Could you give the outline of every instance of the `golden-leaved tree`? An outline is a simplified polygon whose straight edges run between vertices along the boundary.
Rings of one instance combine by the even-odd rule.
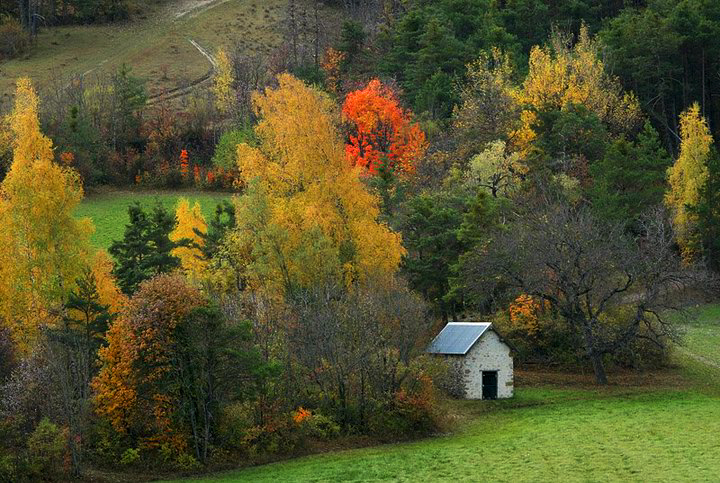
[[[246,194],[236,200],[238,227],[229,238],[230,252],[246,255],[247,281],[254,288],[267,288],[281,293],[332,278],[348,284],[371,277],[394,274],[404,253],[400,236],[378,221],[380,201],[367,190],[360,177],[360,168],[351,166],[346,159],[344,146],[338,129],[339,119],[338,108],[329,97],[288,74],[278,76],[278,86],[253,96],[254,107],[260,120],[256,128],[258,147],[243,144],[238,147],[238,164],[242,183],[246,186]]]
[[[708,178],[708,169],[707,164],[713,139],[705,119],[701,116],[699,104],[695,103],[680,115],[680,125],[681,143],[679,156],[675,163],[668,170],[669,190],[666,195],[665,200],[666,205],[672,210],[674,226],[677,232],[678,241],[686,258],[692,258],[693,254],[692,243],[694,225],[697,221],[697,215],[687,208],[697,206],[700,200],[700,193]]]
[[[176,211],[177,226],[170,236],[171,241],[178,242],[184,241],[188,243],[173,249],[172,254],[180,259],[182,269],[190,280],[197,280],[201,277],[207,266],[207,262],[202,257],[202,253],[199,247],[203,246],[204,240],[201,234],[207,234],[207,225],[201,210],[200,204],[196,201],[192,208],[187,199],[182,198],[178,203]]]
[[[214,95],[216,108],[224,115],[230,114],[236,101],[233,86],[235,81],[233,73],[232,63],[227,53],[224,49],[220,49],[216,56],[216,60],[217,64],[216,71],[213,81],[212,91]]]
[[[120,289],[112,272],[113,268],[113,263],[109,255],[104,250],[100,250],[95,253],[91,267],[92,273],[95,279],[96,287],[98,293],[99,303],[108,307],[108,311],[112,314],[119,315],[126,309],[129,302],[128,298]]]
[[[73,170],[55,163],[53,159],[52,141],[41,133],[38,117],[38,99],[29,79],[18,80],[14,109],[9,118],[12,135],[13,160],[8,173],[0,186],[0,298],[0,322],[11,326],[15,340],[24,348],[34,339],[39,325],[55,323],[62,303],[87,264],[89,253],[89,235],[92,231],[90,220],[77,220],[72,213],[84,195],[79,175]]]
[[[535,46],[531,51],[529,61],[529,71],[521,90],[518,91],[519,102],[529,108],[521,113],[522,126],[511,136],[517,149],[523,153],[535,137],[532,127],[536,120],[535,112],[544,109],[561,109],[570,104],[581,104],[598,116],[613,132],[622,133],[636,127],[641,121],[641,110],[637,99],[633,94],[624,92],[618,79],[608,74],[600,57],[598,43],[590,36],[587,26],[582,26],[576,43],[572,45],[568,39],[558,33],[554,35],[550,46],[546,47]]]

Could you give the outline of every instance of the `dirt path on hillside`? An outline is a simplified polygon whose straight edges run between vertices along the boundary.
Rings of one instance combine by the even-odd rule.
[[[716,362],[698,354],[696,354],[683,347],[678,345],[676,346],[677,350],[686,355],[699,362],[714,368],[720,370],[720,364],[716,363]]]
[[[194,89],[211,81],[217,68],[217,63],[214,57],[205,49],[192,39],[187,39],[208,61],[211,65],[210,70],[203,76],[194,80],[187,85],[163,91],[148,98],[147,105],[152,106],[159,103],[180,98],[190,94]]]
[[[187,39],[210,64],[212,66],[206,74],[192,81],[187,85],[169,89],[149,97],[147,104],[151,106],[166,101],[177,99],[185,96],[189,94],[196,88],[210,82],[217,68],[217,63],[214,57],[204,48],[192,39]],[[175,21],[187,16],[191,18],[201,14],[215,7],[228,2],[230,0],[184,0],[173,4],[170,8],[169,12]]]
[[[230,0],[184,0],[172,6],[170,9],[172,15],[176,20],[189,15],[193,16],[198,15],[216,6],[220,5],[229,1]]]

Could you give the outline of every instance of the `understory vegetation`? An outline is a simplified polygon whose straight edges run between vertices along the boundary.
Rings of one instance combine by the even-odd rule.
[[[542,481],[554,478],[586,480],[602,475],[604,479],[638,481],[669,478],[699,480],[712,479],[720,464],[713,445],[720,399],[720,368],[717,363],[720,352],[715,342],[720,335],[720,321],[717,304],[699,307],[693,319],[681,325],[686,335],[684,344],[674,353],[671,370],[645,373],[625,373],[617,384],[605,389],[593,388],[585,375],[551,372],[519,372],[520,386],[513,399],[493,402],[453,401],[444,408],[451,422],[452,433],[421,441],[314,456],[195,479],[190,481],[268,481],[276,479],[298,481],[329,481],[361,479],[380,480],[440,480],[475,481],[480,474],[489,480]]]
[[[692,475],[701,481],[718,472],[711,436],[717,431],[717,306],[720,259],[720,158],[716,150],[720,9],[713,1],[569,2],[462,0],[276,1],[242,4],[274,39],[258,50],[226,39],[209,49],[190,43],[203,60],[198,78],[174,85],[167,67],[149,74],[130,64],[97,64],[95,75],[61,75],[47,83],[22,75],[0,120],[0,450],[0,480],[63,480],[127,475],[128,479],[200,473],[282,459],[328,448],[401,442],[449,432],[452,436],[262,467],[230,475],[229,479],[470,479],[631,478],[648,480],[650,467],[667,479]],[[152,38],[148,24],[164,34],[240,2],[210,2],[40,1],[0,7],[1,55],[14,70],[48,46],[32,40],[63,25],[90,24],[89,33],[136,26],[134,45]],[[489,321],[511,347],[519,372],[517,397],[509,402],[459,402],[446,392],[455,375],[445,362],[424,352],[434,335],[450,320]],[[584,381],[569,388],[537,384],[543,379]],[[159,12],[180,22],[142,18]],[[472,461],[458,470],[457,457]]]

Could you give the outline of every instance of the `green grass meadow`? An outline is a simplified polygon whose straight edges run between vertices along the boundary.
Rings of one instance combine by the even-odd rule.
[[[96,231],[92,234],[91,243],[97,248],[108,249],[112,241],[122,239],[125,227],[129,220],[127,210],[129,205],[138,202],[144,207],[150,208],[159,202],[168,209],[174,212],[177,203],[180,198],[187,198],[191,204],[199,202],[206,220],[211,218],[218,203],[224,200],[230,200],[233,194],[227,193],[201,192],[195,191],[180,192],[158,191],[112,191],[107,193],[87,196],[76,211],[76,217],[88,217],[92,220]]]
[[[686,343],[676,355],[677,367],[668,370],[670,378],[662,376],[656,381],[649,374],[640,385],[612,385],[607,388],[552,386],[518,387],[514,399],[501,401],[454,401],[448,410],[457,417],[453,433],[415,442],[322,454],[204,477],[193,481],[280,481],[307,482],[330,481],[680,481],[720,481],[720,369],[703,361],[720,361],[720,305],[700,307],[698,320],[686,323]]]

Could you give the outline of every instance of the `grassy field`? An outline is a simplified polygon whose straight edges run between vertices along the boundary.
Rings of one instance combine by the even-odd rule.
[[[122,239],[124,228],[128,221],[127,207],[138,201],[142,206],[151,207],[158,201],[167,208],[174,211],[178,200],[182,197],[186,198],[192,203],[198,201],[207,220],[211,217],[218,202],[231,199],[231,194],[225,193],[199,192],[195,191],[179,192],[153,191],[144,192],[132,191],[114,191],[109,193],[87,196],[76,212],[77,217],[89,217],[95,225],[95,230],[91,240],[93,245],[98,248],[107,249],[114,240]]]
[[[150,94],[185,85],[205,75],[211,68],[210,62],[188,41],[193,40],[212,54],[219,48],[239,44],[248,54],[269,52],[281,42],[282,22],[285,16],[288,0],[172,0],[147,12],[144,18],[136,18],[131,22],[113,25],[61,27],[42,29],[36,44],[26,57],[0,63],[0,107],[9,104],[17,77],[30,76],[41,88],[54,80],[65,82],[73,75],[82,74],[88,76],[111,71],[124,64],[132,67],[135,74],[148,80]]]
[[[588,386],[550,385],[530,387],[518,387],[516,397],[511,400],[490,402],[470,401],[455,402],[451,407],[460,421],[452,434],[417,442],[324,454],[216,475],[198,481],[577,481],[717,481],[720,469],[720,370],[705,360],[720,360],[720,305],[701,308],[698,320],[687,325],[686,347],[676,355],[679,367],[664,374],[635,376],[635,383],[625,381],[603,389]]]

